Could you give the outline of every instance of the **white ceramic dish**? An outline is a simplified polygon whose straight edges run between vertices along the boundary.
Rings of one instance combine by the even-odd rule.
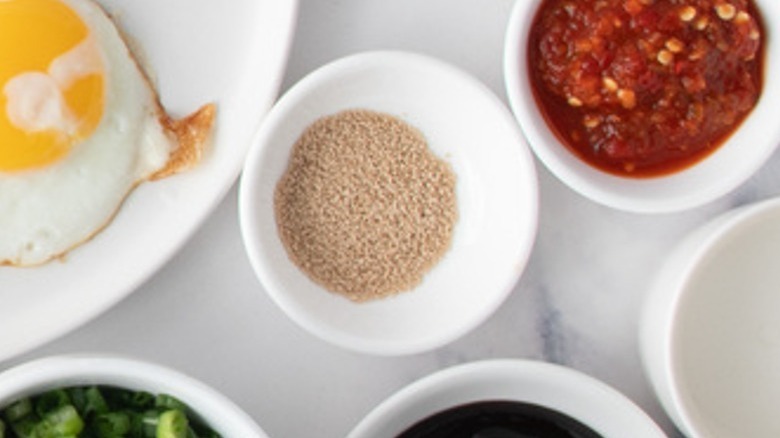
[[[470,363],[443,370],[421,379],[404,388],[377,406],[353,429],[347,438],[387,438],[394,437],[422,419],[452,407],[479,401],[515,401],[539,405],[572,417],[606,438],[664,438],[664,434],[646,414],[620,393],[603,383],[577,371],[549,363],[505,359]]]
[[[64,261],[30,269],[0,268],[0,332],[13,335],[0,336],[0,360],[30,349],[67,332],[102,312],[127,295],[160,268],[184,243],[224,195],[238,176],[253,135],[276,97],[283,73],[297,10],[297,1],[256,0],[234,1],[227,8],[222,3],[203,0],[145,0],[131,1],[105,0],[100,2],[114,16],[136,47],[156,84],[164,106],[175,115],[183,115],[210,101],[218,103],[218,117],[213,145],[200,166],[193,170],[158,182],[143,184],[131,194],[113,222],[93,240],[69,253]]]
[[[551,172],[572,189],[597,202],[618,209],[642,213],[664,213],[692,208],[717,199],[739,186],[761,167],[780,143],[780,125],[776,121],[780,99],[780,80],[776,80],[780,67],[780,37],[773,26],[780,21],[780,4],[772,0],[757,0],[756,3],[762,11],[766,42],[765,74],[762,95],[757,105],[735,134],[711,155],[701,162],[686,170],[662,177],[641,179],[625,178],[608,174],[587,164],[570,152],[553,134],[538,109],[527,76],[527,37],[536,11],[542,0],[525,0],[516,2],[510,19],[505,41],[504,70],[506,89],[511,106],[535,154]]]
[[[780,257],[780,200],[770,200],[733,210],[715,219],[694,232],[668,257],[648,297],[642,321],[640,344],[646,371],[667,413],[688,436],[713,438],[742,436],[759,438],[780,436],[780,420],[776,408],[780,402],[780,319],[777,314],[780,307],[780,272],[777,262]]]
[[[259,438],[267,438],[267,436],[251,417],[223,395],[203,383],[172,369],[155,364],[129,358],[104,355],[71,355],[49,357],[28,362],[0,373],[0,407],[4,407],[18,399],[61,387],[88,385],[105,385],[146,392],[153,394],[167,394],[175,397],[184,402],[196,412],[204,422],[224,437]]]
[[[251,263],[268,294],[295,322],[319,337],[340,346],[361,352],[390,355],[415,353],[435,348],[459,337],[486,319],[505,299],[523,271],[535,238],[538,209],[538,191],[533,159],[509,111],[484,85],[452,66],[421,55],[399,52],[369,52],[344,58],[318,69],[290,89],[271,111],[249,155],[241,180],[239,204],[242,234]],[[318,287],[290,262],[275,228],[273,190],[286,167],[291,147],[306,127],[320,117],[351,108],[364,108],[393,114],[421,130],[434,153],[448,161],[456,172],[459,216],[451,249],[415,290],[386,299],[358,304]]]

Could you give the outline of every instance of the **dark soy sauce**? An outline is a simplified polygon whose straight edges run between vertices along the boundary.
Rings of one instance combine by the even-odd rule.
[[[560,412],[534,404],[510,401],[485,401],[462,405],[445,410],[422,420],[400,434],[397,438],[603,438],[600,434],[571,417]]]

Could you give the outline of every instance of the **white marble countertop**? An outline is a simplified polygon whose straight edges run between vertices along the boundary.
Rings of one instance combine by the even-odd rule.
[[[485,323],[458,341],[430,353],[398,358],[373,357],[345,351],[318,340],[292,323],[268,298],[250,268],[241,241],[237,218],[237,193],[234,187],[190,242],[146,284],[114,308],[74,332],[33,351],[0,364],[0,369],[34,358],[61,353],[93,351],[127,354],[175,367],[217,388],[244,408],[273,438],[342,437],[374,406],[405,385],[441,368],[469,361],[503,357],[537,359],[574,367],[611,385],[636,402],[672,436],[677,434],[655,399],[642,372],[636,340],[638,312],[649,281],[674,243],[695,226],[734,206],[777,195],[780,184],[780,157],[775,156],[763,169],[736,192],[712,204],[685,213],[651,216],[622,213],[593,203],[574,193],[540,166],[541,211],[539,235],[526,272],[503,307]],[[282,89],[288,88],[307,73],[333,59],[356,52],[375,49],[402,49],[433,55],[469,71],[505,100],[502,72],[503,34],[514,0],[301,0],[298,27]]]

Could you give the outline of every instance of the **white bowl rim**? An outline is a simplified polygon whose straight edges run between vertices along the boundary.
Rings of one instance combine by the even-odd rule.
[[[532,195],[527,208],[534,213],[525,216],[524,231],[527,235],[521,253],[515,262],[517,266],[526,266],[534,246],[538,227],[539,199],[538,180],[533,157],[521,132],[508,109],[498,97],[483,83],[462,69],[432,56],[409,51],[388,49],[365,51],[338,58],[319,67],[294,84],[278,101],[267,117],[254,139],[241,177],[239,189],[239,219],[243,240],[253,269],[270,297],[295,323],[321,339],[345,349],[374,355],[387,356],[410,355],[432,350],[460,338],[480,324],[499,308],[512,291],[525,269],[520,269],[506,279],[506,283],[491,304],[455,330],[450,331],[446,336],[402,341],[370,340],[344,334],[312,321],[307,315],[285,299],[284,294],[268,286],[271,275],[255,247],[261,239],[249,224],[254,222],[252,209],[247,207],[254,202],[250,199],[253,191],[249,186],[253,182],[260,179],[258,161],[265,148],[257,145],[268,143],[268,137],[273,135],[276,128],[312,90],[316,90],[324,82],[374,63],[412,64],[444,72],[479,90],[506,113],[507,127],[512,127],[523,147],[518,149],[528,176],[525,181]]]
[[[250,416],[231,400],[211,387],[198,380],[172,368],[148,361],[122,355],[105,353],[73,353],[43,357],[19,364],[0,372],[0,405],[5,405],[23,397],[37,394],[47,390],[77,385],[103,385],[138,390],[144,390],[153,394],[167,394],[179,398],[210,426],[224,435],[260,438],[269,437]]]
[[[560,181],[579,194],[605,206],[629,212],[650,214],[671,213],[687,210],[709,203],[733,191],[758,171],[774,153],[780,143],[780,125],[762,127],[766,139],[758,145],[762,147],[749,157],[744,157],[727,171],[719,174],[719,178],[707,178],[706,184],[697,184],[693,190],[675,190],[676,184],[689,177],[694,170],[711,161],[743,131],[748,121],[758,114],[763,118],[770,117],[772,109],[760,103],[772,100],[766,95],[780,96],[780,84],[768,86],[770,63],[775,69],[777,49],[770,53],[769,42],[764,46],[765,54],[762,95],[757,105],[727,141],[702,161],[686,169],[659,177],[641,178],[622,177],[599,170],[576,157],[556,137],[538,112],[537,104],[524,79],[527,75],[523,71],[526,67],[526,39],[520,37],[527,28],[542,0],[524,0],[515,2],[505,34],[503,64],[505,90],[511,107],[531,148],[537,157]],[[762,11],[765,25],[774,18],[780,18],[780,6],[769,1],[757,0]],[[780,46],[771,29],[767,29],[768,40],[772,46]],[[663,191],[663,197],[656,196],[659,189]],[[700,172],[694,177],[707,176]]]
[[[497,358],[464,363],[440,370],[419,379],[399,390],[370,411],[349,434],[346,438],[371,438],[368,434],[389,421],[408,417],[417,405],[423,404],[429,399],[448,391],[457,385],[462,386],[484,384],[486,380],[494,388],[501,388],[508,378],[514,381],[543,385],[555,393],[551,395],[547,403],[516,394],[512,396],[501,394],[499,398],[538,404],[571,416],[607,438],[620,438],[630,431],[635,438],[663,438],[667,437],[648,415],[624,395],[605,383],[577,370],[553,363],[527,359]],[[589,399],[587,410],[593,414],[601,413],[599,424],[589,423],[562,406],[576,397]],[[450,408],[471,402],[498,399],[488,394],[448,400]],[[619,415],[630,426],[630,430],[615,431],[609,428],[609,419]],[[425,413],[418,417],[408,418],[407,428],[441,410],[435,408],[433,412]],[[561,406],[551,406],[559,401]]]
[[[718,252],[720,247],[729,243],[731,237],[742,232],[762,215],[780,210],[780,198],[771,198],[765,200],[743,205],[727,211],[705,223],[693,231],[673,249],[672,256],[660,269],[666,281],[655,284],[648,295],[643,312],[639,336],[643,365],[654,390],[658,395],[663,408],[679,427],[695,436],[705,436],[700,426],[692,420],[693,416],[690,407],[686,404],[678,382],[678,375],[675,364],[674,334],[679,320],[679,309],[687,289],[701,271],[701,265],[714,251]],[[661,369],[652,368],[649,363],[660,358]],[[662,339],[656,339],[652,334],[662,332]],[[665,314],[659,315],[659,309],[663,309]],[[663,324],[661,330],[657,329],[659,323]]]

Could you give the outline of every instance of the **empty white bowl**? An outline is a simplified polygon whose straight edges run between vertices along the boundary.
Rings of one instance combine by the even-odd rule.
[[[780,275],[780,200],[771,200],[730,211],[695,231],[668,256],[649,295],[642,321],[640,342],[645,369],[662,404],[675,423],[690,437],[724,438],[741,437],[759,438],[780,436],[780,416],[777,411],[780,401]]]
[[[635,179],[612,175],[587,164],[568,150],[550,130],[535,101],[528,76],[527,49],[529,31],[541,0],[516,1],[510,18],[505,40],[504,69],[506,90],[513,111],[535,154],[554,175],[576,192],[601,204],[622,210],[643,213],[661,213],[678,211],[695,207],[717,199],[738,187],[761,167],[780,143],[780,125],[777,121],[780,98],[780,81],[776,78],[780,69],[780,36],[776,31],[776,23],[780,23],[780,3],[773,0],[755,0],[763,16],[765,47],[765,58],[762,94],[756,107],[732,136],[713,153],[700,162],[681,171],[660,177]]]
[[[347,438],[378,438],[395,437],[419,421],[450,408],[480,401],[509,401],[522,402],[544,407],[563,414],[580,422],[605,438],[662,438],[666,436],[645,413],[623,395],[607,385],[580,372],[553,364],[526,360],[498,359],[464,364],[440,371],[419,380],[402,389],[375,408],[354,428]]]
[[[267,293],[291,319],[313,334],[336,345],[356,351],[384,355],[410,354],[436,348],[461,336],[485,320],[505,300],[524,269],[535,238],[538,212],[538,188],[532,156],[510,112],[488,88],[457,68],[428,57],[408,52],[368,52],[343,58],[318,69],[292,87],[272,109],[250,151],[241,180],[239,199],[241,230],[250,262]],[[274,214],[273,191],[286,167],[292,146],[305,128],[320,117],[357,107],[392,114],[420,130],[434,153],[450,163],[457,178],[458,217],[450,250],[415,289],[384,299],[363,303],[354,303],[315,284],[290,261],[278,235]]]
[[[175,370],[155,364],[135,359],[110,355],[89,354],[46,357],[22,364],[0,373],[0,407],[4,407],[21,398],[38,394],[54,389],[72,386],[93,385],[104,385],[139,391],[144,391],[154,394],[165,394],[173,396],[187,404],[209,427],[225,437],[260,438],[268,437],[247,414],[227,398],[208,386]]]

